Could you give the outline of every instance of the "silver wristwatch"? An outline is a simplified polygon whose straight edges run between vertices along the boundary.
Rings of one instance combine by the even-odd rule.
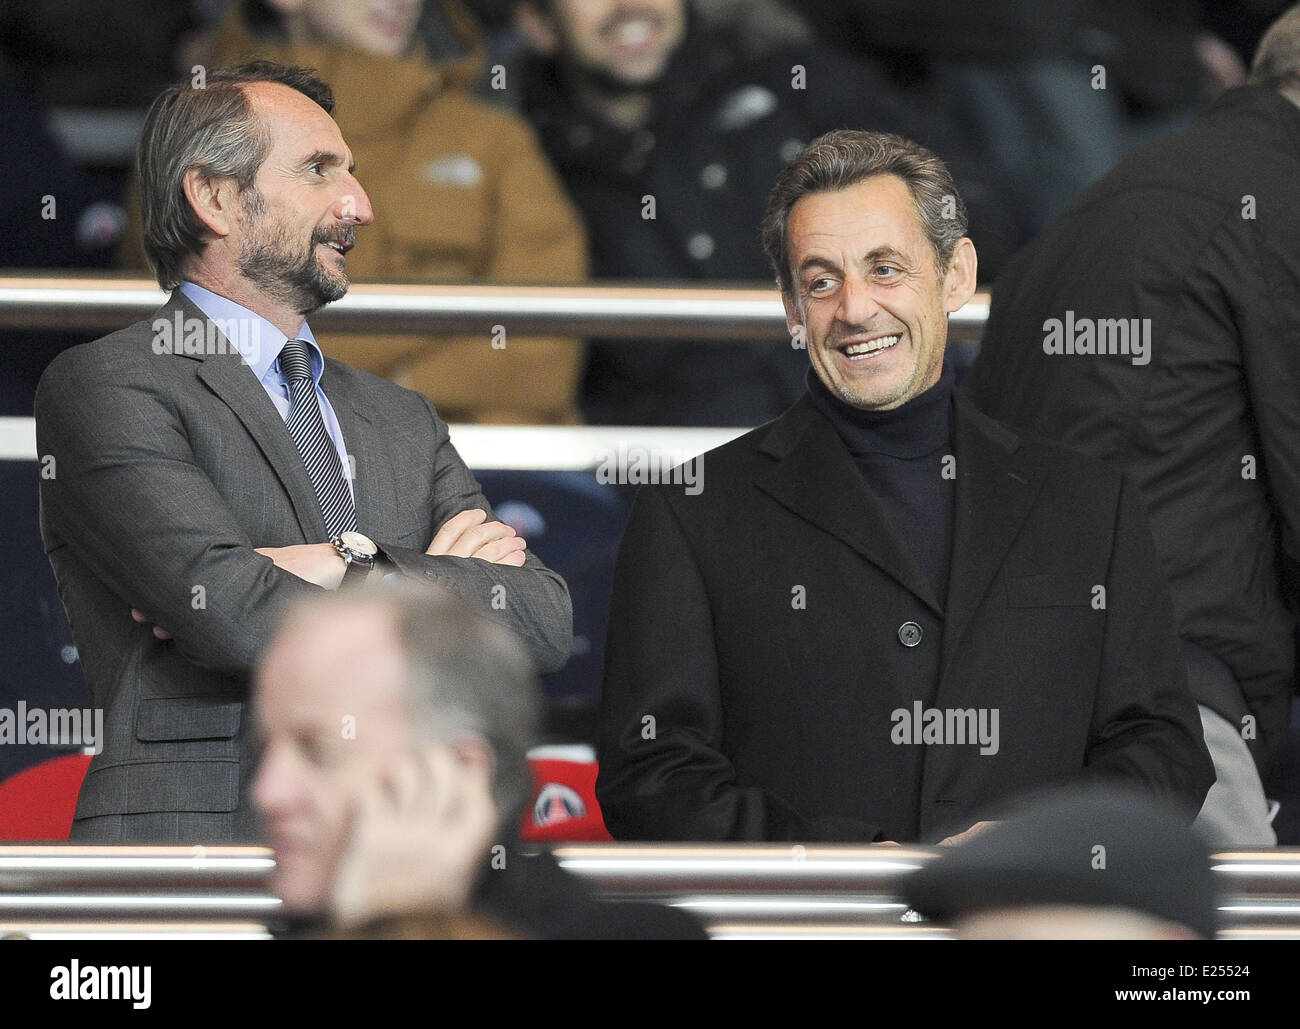
[[[353,531],[345,531],[331,539],[331,543],[347,564],[340,588],[352,588],[364,584],[375,567],[379,549],[375,543],[363,534]]]

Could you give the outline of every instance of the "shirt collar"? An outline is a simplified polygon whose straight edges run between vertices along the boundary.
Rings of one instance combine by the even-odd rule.
[[[230,341],[240,347],[246,361],[260,382],[272,381],[279,384],[283,380],[278,367],[278,357],[288,337],[271,323],[256,313],[232,300],[187,280],[180,285],[180,291],[211,319],[219,322],[239,319],[238,324],[248,324],[248,334],[240,339]],[[324,358],[309,326],[304,322],[297,337],[308,343],[313,379],[318,385],[323,372]],[[245,346],[245,339],[251,345]]]

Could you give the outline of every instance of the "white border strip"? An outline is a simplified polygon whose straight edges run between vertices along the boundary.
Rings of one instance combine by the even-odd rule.
[[[450,429],[452,442],[468,466],[475,470],[590,470],[614,459],[616,467],[623,464],[622,455],[639,451],[649,456],[669,455],[674,463],[688,461],[749,431],[743,428],[725,429],[583,426],[517,426],[453,425]]]
[[[32,417],[0,417],[0,460],[37,461],[35,423]]]
[[[663,452],[685,462],[748,431],[744,428],[680,428],[588,426],[524,426],[454,425],[450,427],[452,441],[469,468],[477,470],[589,470],[618,455],[638,450],[656,456]],[[6,417],[0,419],[0,460],[38,461],[34,418]]]

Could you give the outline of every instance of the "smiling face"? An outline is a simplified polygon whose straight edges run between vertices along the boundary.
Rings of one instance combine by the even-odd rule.
[[[306,315],[346,294],[345,256],[355,243],[356,227],[374,221],[370,201],[353,174],[353,159],[333,119],[307,96],[277,83],[255,83],[246,88],[255,112],[271,133],[271,146],[250,190],[243,193],[230,240],[238,255],[238,270],[250,286],[275,304]]]
[[[313,42],[352,47],[377,56],[395,57],[406,53],[411,45],[423,6],[423,0],[276,0],[276,6],[293,18],[298,18],[305,38]]]
[[[686,21],[684,0],[555,0],[552,13],[553,23],[565,62],[608,87],[639,88],[655,83],[660,77],[669,59],[683,39]]]
[[[813,368],[823,383],[845,402],[863,409],[888,410],[899,406],[933,386],[940,378],[947,331],[947,314],[960,308],[975,291],[975,251],[969,239],[961,238],[943,274],[936,267],[935,252],[925,234],[910,191],[902,178],[882,173],[840,190],[811,193],[798,200],[791,210],[786,230],[795,296],[784,298],[790,331],[803,327]]]
[[[340,859],[349,838],[357,799],[370,782],[392,770],[406,740],[414,744],[406,688],[407,669],[395,631],[384,612],[359,606],[339,606],[308,615],[286,625],[262,661],[256,681],[257,723],[263,749],[252,797],[262,816],[277,863],[271,886],[291,913],[319,913],[326,903]]]

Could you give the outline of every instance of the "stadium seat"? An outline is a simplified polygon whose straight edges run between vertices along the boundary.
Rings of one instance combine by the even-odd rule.
[[[612,839],[604,824],[595,793],[595,785],[598,768],[593,748],[585,745],[536,747],[529,752],[528,759],[534,782],[532,801],[522,814],[520,830],[522,839],[529,842],[598,842]]]
[[[91,756],[77,753],[53,758],[27,768],[0,783],[0,840],[29,841],[55,841],[68,839],[78,796]]]
[[[552,740],[568,742],[593,742],[603,668],[603,652],[614,564],[628,509],[622,487],[598,484],[591,472],[493,471],[475,473],[500,519],[516,528],[548,566],[564,577],[572,596],[574,623],[573,654],[563,670],[541,680],[547,707],[547,735]]]

